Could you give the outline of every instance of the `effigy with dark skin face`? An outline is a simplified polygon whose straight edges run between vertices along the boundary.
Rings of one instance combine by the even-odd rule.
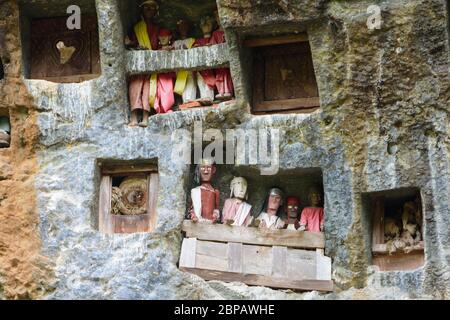
[[[287,216],[285,222],[285,228],[289,229],[290,230],[297,230],[300,226],[299,222],[299,218],[300,210],[299,212],[300,200],[296,197],[292,197],[292,196],[287,198],[286,203],[286,214]]]

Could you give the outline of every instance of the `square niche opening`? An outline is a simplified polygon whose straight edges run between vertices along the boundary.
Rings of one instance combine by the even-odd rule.
[[[419,188],[402,188],[392,190],[363,194],[363,205],[367,215],[372,232],[371,242],[372,264],[378,266],[381,271],[400,271],[413,270],[424,266],[423,217],[422,201]]]
[[[275,187],[281,188],[284,191],[285,197],[294,196],[299,198],[300,202],[299,211],[301,212],[304,208],[309,206],[308,192],[312,188],[318,189],[321,194],[322,201],[321,206],[323,206],[324,202],[323,176],[321,168],[308,168],[281,170],[275,175],[261,175],[259,169],[253,166],[248,166],[220,165],[217,165],[217,171],[212,183],[213,187],[220,190],[220,211],[222,211],[225,200],[230,197],[230,182],[235,177],[243,177],[247,180],[248,186],[248,199],[245,201],[252,205],[251,213],[256,219],[262,209],[270,188]],[[189,207],[190,195],[190,190],[197,186],[193,179],[195,172],[196,165],[192,165],[188,191],[187,196],[187,207]]]
[[[81,29],[69,29],[67,22],[76,12],[67,10],[74,2],[70,0],[47,1],[39,0],[35,1],[27,0],[19,1],[21,36],[23,55],[24,77],[30,79],[45,80],[58,83],[77,83],[96,78],[101,75],[101,67],[99,45],[98,22],[95,4],[95,0],[82,0],[75,3],[80,10]]]
[[[186,220],[183,224],[184,237],[179,262],[180,270],[198,275],[206,280],[217,280],[227,282],[241,282],[252,285],[303,291],[315,290],[322,291],[333,291],[331,258],[324,255],[325,239],[323,232],[301,231],[280,228],[274,229],[262,229],[252,225],[229,225],[225,223],[212,223],[208,221],[194,222]],[[251,214],[254,218],[259,215],[272,187],[282,188],[286,196],[294,196],[300,199],[299,213],[305,207],[309,206],[308,192],[312,186],[323,195],[323,180],[321,168],[282,170],[275,176],[261,176],[259,169],[252,166],[217,165],[216,175],[211,185],[220,192],[220,200],[219,209],[222,215],[225,200],[230,198],[230,183],[234,177],[244,177],[248,184],[248,199],[244,201],[252,206]],[[206,193],[204,199],[202,193],[201,203],[211,202],[211,193]],[[188,195],[188,211],[190,206],[190,190],[198,185],[191,180]],[[279,210],[278,217],[284,219],[286,215],[284,204]],[[193,165],[192,175],[196,170]]]
[[[0,108],[0,148],[8,148],[10,147],[11,137],[11,126],[10,121],[9,110],[4,108]]]
[[[119,233],[128,233],[149,232],[153,231],[156,226],[157,214],[156,210],[157,206],[159,179],[157,165],[153,162],[100,162],[101,176],[99,203],[99,228],[100,232],[108,234]]]
[[[161,28],[165,28],[171,30],[173,34],[173,40],[178,39],[177,28],[177,22],[182,19],[189,21],[191,26],[189,37],[199,38],[203,36],[200,29],[199,24],[201,18],[208,15],[214,18],[214,11],[217,10],[217,5],[215,0],[181,0],[163,1],[157,0],[159,7],[159,11],[155,19],[155,23]],[[132,35],[135,24],[141,20],[140,11],[140,4],[144,2],[143,0],[120,0],[119,5],[122,23],[125,35]]]
[[[280,113],[306,113],[316,111],[320,106],[319,94],[310,47],[307,35],[304,33],[263,38],[250,38],[244,41],[244,46],[251,49],[251,55],[253,60],[252,83],[252,93],[253,97],[252,114]]]

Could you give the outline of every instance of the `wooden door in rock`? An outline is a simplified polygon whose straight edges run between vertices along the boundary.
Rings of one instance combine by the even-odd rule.
[[[90,17],[83,17],[82,20],[81,30],[69,30],[66,25],[67,17],[56,18],[36,19],[31,21],[30,48],[30,78],[35,79],[43,79],[55,82],[79,82],[98,77],[101,72],[98,39],[98,35],[97,20],[95,16]]]
[[[253,86],[253,111],[257,113],[264,112],[279,112],[314,108],[319,106],[319,97],[309,43],[306,41],[279,45],[273,45],[254,48],[254,74],[255,76]]]

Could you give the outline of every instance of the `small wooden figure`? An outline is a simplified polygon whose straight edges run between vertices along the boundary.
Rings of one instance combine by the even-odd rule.
[[[158,50],[158,42],[159,28],[157,24],[155,24],[154,19],[158,15],[159,6],[157,2],[153,0],[146,0],[140,6],[142,20],[135,25],[131,36],[125,37],[125,46],[128,48],[138,50]],[[145,127],[148,125],[148,119],[150,111],[150,92],[156,92],[156,74],[151,76],[145,75],[138,75],[130,77],[129,90],[129,96],[131,107],[131,113],[130,126],[134,126],[138,125],[138,121],[139,113],[142,109],[142,120],[138,126]]]
[[[214,98],[214,92],[216,84],[216,78],[215,74],[213,70],[205,70],[197,72],[197,82],[200,92],[200,98],[198,101],[203,105],[209,105],[213,104]],[[211,38],[214,25],[214,21],[212,17],[208,16],[201,19],[200,24],[201,29],[203,33],[203,38],[200,38],[195,41],[194,47],[205,46],[211,45]]]
[[[310,189],[308,197],[310,202],[310,206],[303,209],[300,220],[300,226],[299,230],[302,231],[319,232],[323,231],[324,219],[324,211],[322,207],[320,207],[321,201],[321,193],[315,188]]]
[[[186,104],[193,101],[197,99],[197,85],[195,77],[193,72],[189,71],[178,71],[177,76],[174,92],[183,97],[182,98],[183,104]],[[188,36],[190,29],[190,23],[186,20],[181,20],[177,22],[178,31],[180,38],[175,41],[173,45],[175,50],[182,50],[191,49],[195,43],[195,39]]]
[[[280,189],[275,187],[270,189],[267,200],[266,200],[264,205],[262,211],[256,220],[259,228],[266,229],[271,229],[271,230],[284,228],[285,224],[281,217],[281,214],[283,210],[284,192]]]
[[[191,207],[189,211],[189,215],[193,222],[205,222],[216,223],[220,218],[219,204],[220,202],[220,192],[211,185],[212,181],[216,172],[216,167],[215,162],[211,159],[202,159],[202,163],[197,166],[194,179],[196,183],[201,185],[191,190]]]
[[[229,68],[220,68],[214,70],[216,77],[216,86],[218,93],[216,96],[216,99],[224,101],[232,99],[234,89],[232,80],[230,70]],[[226,41],[224,32],[221,26],[220,19],[217,9],[215,12],[215,17],[218,29],[213,32],[211,40],[211,44],[218,44],[225,43]]]
[[[296,197],[291,196],[287,198],[286,203],[286,214],[287,216],[285,222],[285,228],[289,230],[296,230],[300,227],[299,220],[299,212],[300,200]]]
[[[231,182],[230,188],[231,190],[230,198],[225,201],[223,210],[222,223],[234,226],[249,226],[253,219],[250,214],[252,206],[244,201],[248,198],[248,184],[245,178],[241,177],[235,177]]]
[[[150,104],[153,104],[154,108],[157,113],[168,113],[172,112],[172,108],[175,102],[174,91],[174,83],[176,76],[175,72],[170,72],[166,73],[161,73],[157,75],[157,79],[156,92],[154,89],[155,85],[153,79],[151,79],[150,84]],[[171,45],[172,34],[170,30],[166,29],[160,29],[158,38],[159,40],[159,50],[171,50],[174,48]]]

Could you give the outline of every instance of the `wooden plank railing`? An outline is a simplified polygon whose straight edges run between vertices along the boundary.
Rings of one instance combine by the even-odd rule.
[[[311,249],[323,249],[325,245],[325,238],[323,233],[316,233],[304,231],[294,231],[282,229],[280,230],[265,230],[252,227],[240,227],[218,224],[211,224],[195,223],[189,220],[184,220],[182,229],[188,238],[196,238],[200,240],[223,242],[230,242],[266,246],[281,246],[294,248]]]

